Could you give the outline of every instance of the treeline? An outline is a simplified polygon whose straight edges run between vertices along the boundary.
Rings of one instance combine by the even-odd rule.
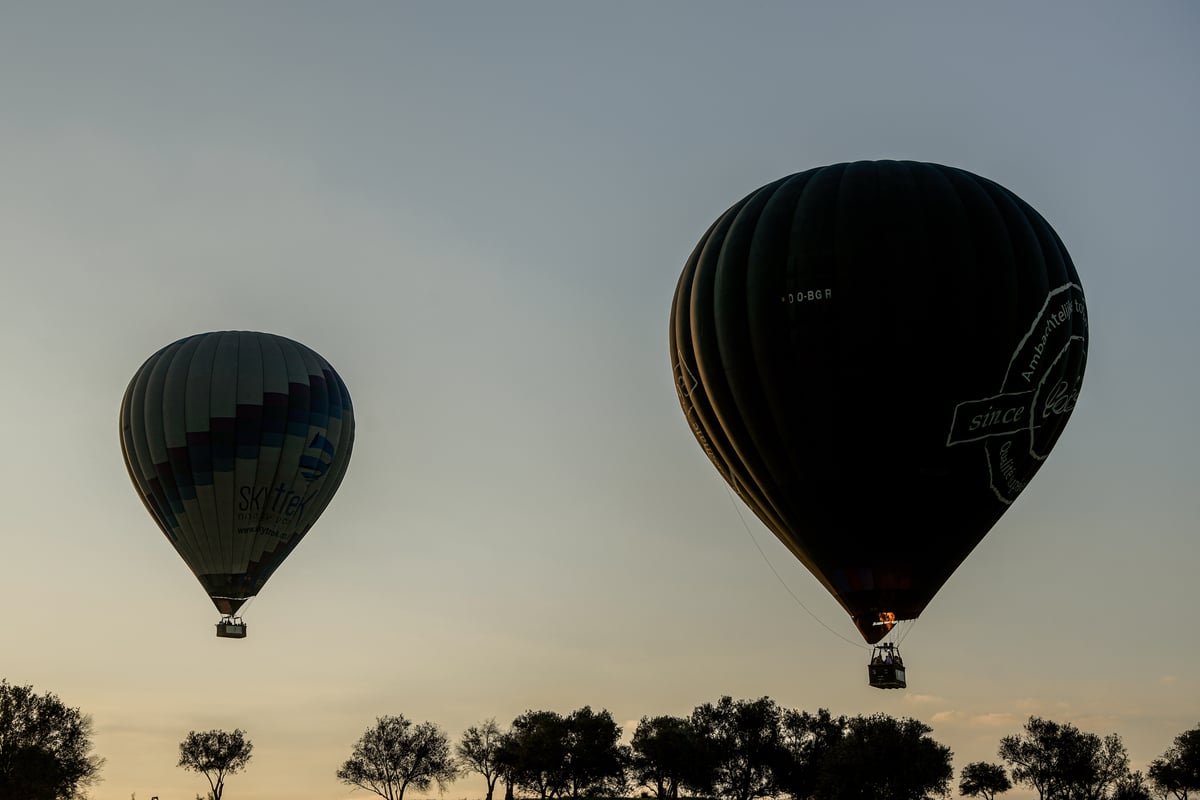
[[[520,796],[544,799],[622,797],[632,791],[662,800],[684,796],[738,800],[785,798],[789,800],[917,800],[948,796],[953,787],[962,795],[990,800],[1020,784],[1035,790],[1041,800],[1188,800],[1189,793],[1200,793],[1200,726],[1179,735],[1169,749],[1151,764],[1147,775],[1131,770],[1126,749],[1117,734],[1101,737],[1066,724],[1031,716],[1020,732],[1001,739],[997,754],[1002,763],[974,762],[963,767],[957,787],[953,786],[952,750],[931,738],[932,728],[917,720],[886,715],[834,716],[825,708],[814,713],[781,707],[771,699],[737,700],[728,697],[696,707],[688,717],[642,717],[628,745],[621,744],[622,730],[607,710],[595,711],[586,706],[565,716],[553,711],[526,711],[503,730],[493,719],[467,729],[455,745],[434,723],[411,724],[403,716],[378,718],[336,774],[344,782],[392,800],[401,800],[406,788],[445,790],[450,782],[468,772],[484,776],[489,800],[502,782],[506,800]],[[376,756],[386,750],[397,757],[383,760]]]
[[[868,798],[911,800],[948,796],[955,787],[960,795],[990,800],[1020,784],[1034,790],[1041,800],[1200,800],[1200,726],[1181,733],[1145,774],[1130,769],[1127,752],[1118,734],[1100,736],[1032,715],[1020,731],[999,740],[998,763],[976,762],[964,766],[954,786],[951,749],[931,738],[932,729],[920,721],[881,714],[849,717],[780,707],[770,697],[739,701],[727,696],[696,707],[689,716],[642,717],[628,745],[611,713],[586,706],[565,715],[552,711],[526,711],[503,728],[492,718],[469,728],[455,742],[434,722],[415,723],[400,715],[379,717],[353,745],[350,755],[334,772],[341,782],[391,800],[402,800],[406,792],[445,791],[457,778],[476,773],[484,778],[488,800],[502,788],[505,800],[622,797],[633,793],[664,800],[690,796],[720,800],[861,800]],[[103,760],[91,753],[91,719],[49,694],[42,695],[0,679],[0,800],[77,800],[98,779]],[[222,800],[226,777],[247,768],[254,748],[244,730],[189,732],[180,744],[179,767],[205,775],[211,800]]]

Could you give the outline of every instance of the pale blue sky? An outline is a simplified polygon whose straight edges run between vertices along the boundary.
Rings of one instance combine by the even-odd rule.
[[[0,5],[0,271],[4,496],[1,676],[53,692],[95,716],[97,752],[108,759],[95,799],[192,797],[204,780],[174,768],[178,742],[190,728],[246,727],[257,747],[249,772],[230,780],[229,796],[297,800],[347,797],[333,773],[375,715],[397,713],[441,724],[452,736],[492,715],[504,723],[528,708],[606,707],[623,723],[647,714],[682,714],[725,693],[850,714],[880,711],[924,719],[963,764],[995,758],[996,743],[1034,713],[1123,737],[1139,767],[1200,721],[1200,646],[1190,637],[1200,545],[1196,228],[1200,8],[1191,2],[817,3],[112,3]],[[828,632],[793,601],[757,551],[724,485],[690,435],[675,398],[666,343],[670,297],[686,256],[715,216],[754,188],[792,171],[860,158],[912,158],[959,166],[1007,185],[1046,216],[1070,249],[1087,293],[1092,338],[1084,392],[1066,433],[1038,478],[941,592],[905,641],[911,690],[886,694],[865,686],[865,653]],[[186,334],[228,328],[266,330],[303,341],[334,363],[354,396],[359,434],[349,475],[326,515],[247,611],[248,640],[215,640],[213,607],[139,504],[120,461],[116,414],[126,382],[151,351]],[[748,528],[786,584],[824,623],[854,642],[851,621],[757,521]],[[466,779],[448,797],[483,794]]]

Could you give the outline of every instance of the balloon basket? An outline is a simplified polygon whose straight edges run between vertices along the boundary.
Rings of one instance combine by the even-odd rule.
[[[871,662],[868,667],[870,686],[883,689],[907,689],[905,668],[898,649],[893,643],[875,645]]]
[[[219,638],[245,638],[247,634],[247,627],[240,617],[225,616],[216,625],[216,636]]]

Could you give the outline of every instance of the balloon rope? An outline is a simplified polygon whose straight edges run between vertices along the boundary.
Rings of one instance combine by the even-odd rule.
[[[857,648],[864,649],[871,649],[871,648],[843,636],[823,621],[805,605],[786,583],[770,561],[751,530],[744,517],[731,489],[726,486],[732,504],[746,532],[766,564],[782,586],[799,606],[824,628],[838,638]]]
[[[912,631],[919,619],[908,620],[909,624],[905,626],[903,632],[898,636],[896,644],[898,645],[904,641]]]
[[[256,599],[256,595],[249,598],[248,597],[239,609],[237,614],[232,616],[242,619],[244,624],[244,614],[253,604],[254,600]]]

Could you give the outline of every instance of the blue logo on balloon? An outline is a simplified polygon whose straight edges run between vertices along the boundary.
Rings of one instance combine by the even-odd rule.
[[[300,458],[300,474],[305,480],[310,482],[321,478],[331,465],[335,452],[335,446],[321,433],[317,433],[306,449],[306,453]]]

